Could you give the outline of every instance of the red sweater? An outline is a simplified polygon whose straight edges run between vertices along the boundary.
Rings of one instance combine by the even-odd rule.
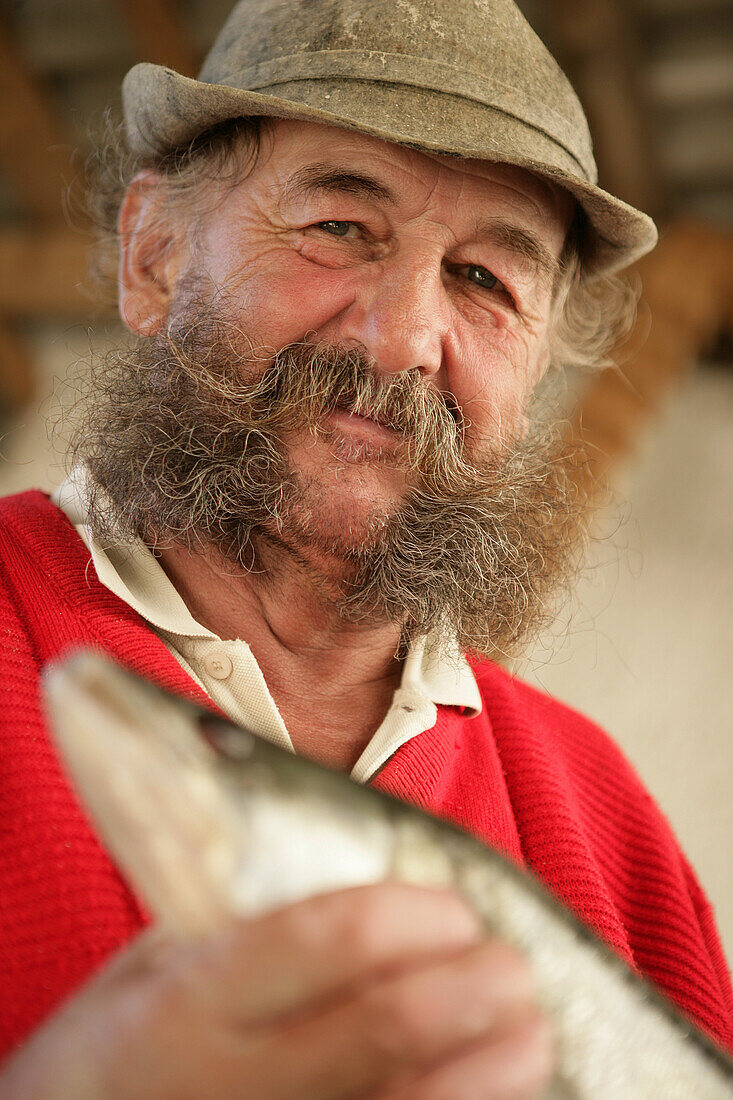
[[[582,919],[722,1044],[733,1048],[733,995],[711,908],[662,814],[618,748],[590,721],[513,678],[490,661],[473,664],[485,708],[479,717],[465,718],[458,707],[439,706],[436,726],[400,747],[373,785],[450,820],[529,867]],[[91,830],[58,764],[39,706],[38,677],[45,662],[80,644],[104,649],[117,661],[168,690],[204,705],[212,705],[146,623],[98,581],[87,551],[66,517],[42,493],[30,492],[0,501],[0,788],[0,1054],[21,1039],[147,922],[145,913]]]

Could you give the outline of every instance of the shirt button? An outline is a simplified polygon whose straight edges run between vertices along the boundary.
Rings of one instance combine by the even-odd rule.
[[[232,661],[226,653],[219,651],[215,651],[208,654],[204,659],[204,666],[208,674],[213,678],[217,680],[223,680],[231,675],[233,668]]]

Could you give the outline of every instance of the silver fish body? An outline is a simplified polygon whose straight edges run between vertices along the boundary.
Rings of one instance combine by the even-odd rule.
[[[394,878],[421,885],[459,888],[481,915],[489,931],[516,945],[530,959],[540,1000],[554,1025],[558,1068],[546,1100],[729,1100],[733,1095],[733,1062],[553,898],[538,881],[468,835],[411,807],[274,746],[243,729],[205,715],[95,655],[82,654],[46,672],[44,683],[49,717],[68,770],[104,842],[152,913],[175,934],[204,934],[231,916],[250,917],[319,892]]]

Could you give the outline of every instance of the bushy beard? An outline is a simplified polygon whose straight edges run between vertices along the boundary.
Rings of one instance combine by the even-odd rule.
[[[86,461],[91,473],[88,520],[99,537],[113,540],[141,538],[153,549],[173,544],[216,555],[228,571],[259,572],[258,583],[276,583],[277,562],[287,556],[306,572],[322,598],[346,624],[399,624],[401,653],[417,637],[430,635],[433,645],[480,656],[515,655],[521,642],[553,614],[556,594],[577,571],[583,510],[571,469],[574,462],[551,429],[536,429],[519,441],[497,443],[490,454],[479,454],[454,403],[414,372],[381,377],[361,351],[307,342],[287,346],[275,355],[261,355],[238,328],[206,304],[187,309],[186,324],[92,362],[91,384],[72,446],[73,458]],[[376,419],[399,433],[400,445],[392,458],[373,454],[364,461],[393,463],[404,472],[406,489],[398,505],[376,507],[355,538],[350,525],[324,530],[310,485],[304,485],[289,459],[287,440],[302,432],[333,441],[324,417],[337,408]],[[329,565],[319,572],[309,551],[315,549]]]

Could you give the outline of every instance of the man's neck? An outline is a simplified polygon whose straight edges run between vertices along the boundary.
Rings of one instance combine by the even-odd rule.
[[[224,640],[239,639],[246,641],[258,663],[298,752],[341,769],[351,769],[385,716],[401,677],[402,661],[395,657],[400,635],[399,626],[364,627],[346,624],[315,585],[292,560],[278,561],[276,585],[254,571],[246,573],[206,555],[175,547],[159,551],[159,562],[196,620]]]

